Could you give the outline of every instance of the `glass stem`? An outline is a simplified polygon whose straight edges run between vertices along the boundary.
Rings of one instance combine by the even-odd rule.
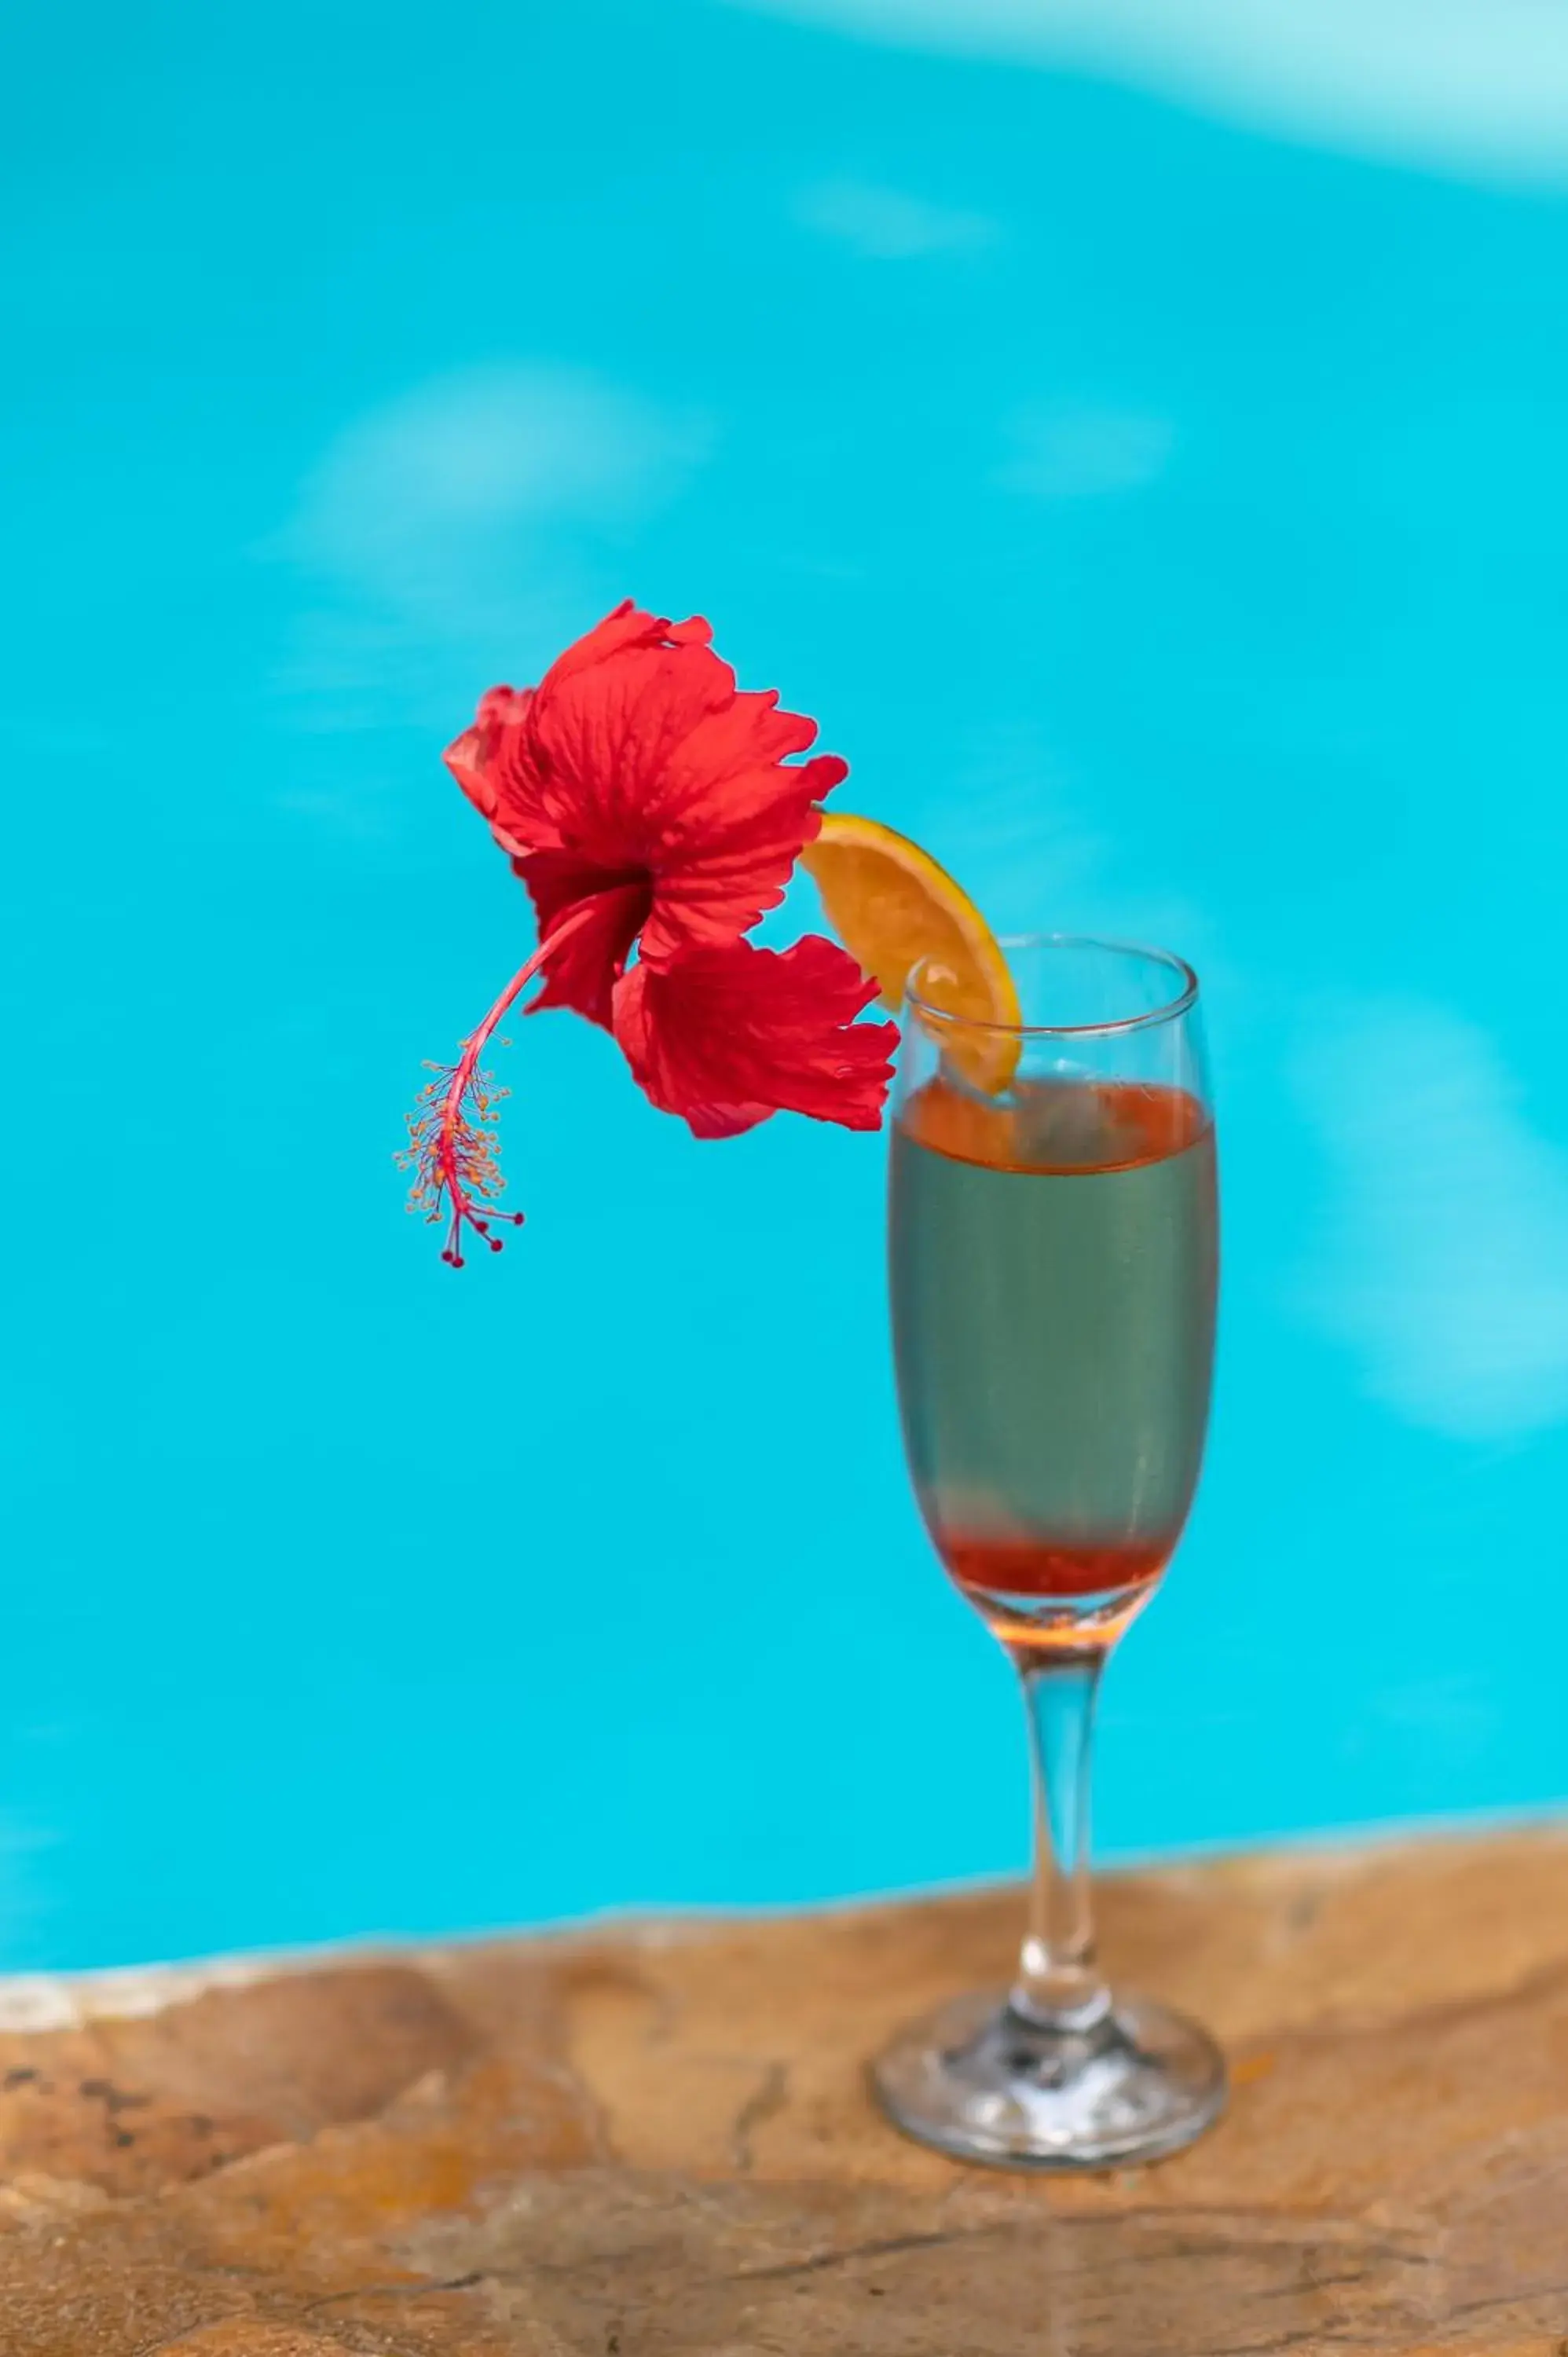
[[[1034,1792],[1035,1862],[1029,1921],[1012,2001],[1015,2010],[1044,2025],[1076,2030],[1089,2029],[1109,2011],[1110,1996],[1097,1970],[1090,1876],[1091,1743],[1094,1711],[1105,1653],[1097,1649],[1020,1665],[1029,1719]]]

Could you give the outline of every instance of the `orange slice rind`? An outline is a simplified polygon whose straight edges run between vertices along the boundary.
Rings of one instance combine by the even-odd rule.
[[[801,854],[801,863],[815,882],[828,920],[849,952],[877,983],[880,1003],[895,1013],[904,1005],[909,974],[924,961],[921,998],[954,1021],[929,1027],[940,1034],[943,1056],[971,1084],[989,1094],[1000,1093],[1014,1077],[1020,1050],[1021,1009],[1006,958],[977,907],[950,876],[918,845],[880,822],[844,812],[824,813],[819,835]]]

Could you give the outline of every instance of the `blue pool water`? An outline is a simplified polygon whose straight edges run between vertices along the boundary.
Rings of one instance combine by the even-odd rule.
[[[1568,1792],[1563,1501],[1568,1476],[1568,1114],[1560,938],[1567,842],[1568,59],[1506,0],[1481,72],[1419,40],[1391,0],[1336,12],[1276,57],[1233,10],[1173,6],[1156,55],[1120,7],[1090,53],[1056,0],[807,0],[797,10],[612,0],[446,11],[283,0],[262,18],[172,5],[28,13],[7,79],[3,742],[9,1105],[3,1451],[8,1599],[0,1732],[0,1964],[81,1963],[534,1919],[625,1902],[778,1902],[1012,1869],[1026,1841],[1019,1735],[1004,1668],[932,1567],[904,1484],[883,1328],[879,1144],[787,1121],[706,1147],[642,1103],[610,1042],[561,1016],[531,1026],[506,1062],[508,1160],[532,1225],[504,1260],[453,1278],[403,1211],[390,1157],[424,1057],[446,1055],[527,943],[522,899],[436,758],[492,679],[525,679],[618,597],[708,614],[746,683],[780,685],[854,766],[843,797],[921,835],[1006,926],[1089,927],[1171,941],[1205,972],[1220,1091],[1228,1264],[1218,1417],[1190,1542],[1107,1687],[1101,1845],[1121,1854],[1557,1802]]]

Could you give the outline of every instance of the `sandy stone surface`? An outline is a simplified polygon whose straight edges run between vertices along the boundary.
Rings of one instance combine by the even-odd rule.
[[[897,2023],[958,1987],[1004,1978],[1019,1909],[1011,1892],[775,1921],[629,1927],[437,1952],[0,1987],[0,2357],[751,2357],[805,2351],[850,2357],[1267,2357],[1273,2352],[1568,2357],[1568,1834],[1549,1833],[1393,1850],[1243,1861],[1107,1883],[1103,1943],[1116,1973],[1205,2016],[1228,2045],[1236,2084],[1227,2121],[1193,2152],[1148,2170],[1070,2184],[962,2170],[899,2141],[867,2102],[863,2061]]]

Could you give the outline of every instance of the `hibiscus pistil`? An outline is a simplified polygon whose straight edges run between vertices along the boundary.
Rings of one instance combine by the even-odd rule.
[[[446,1208],[449,1225],[441,1260],[457,1269],[465,1265],[461,1250],[464,1228],[470,1227],[493,1253],[503,1249],[503,1240],[490,1232],[497,1221],[520,1227],[526,1222],[523,1212],[497,1210],[494,1200],[504,1187],[495,1136],[496,1108],[510,1092],[498,1086],[479,1060],[500,1022],[564,937],[582,929],[593,913],[584,908],[545,938],[513,976],[463,1046],[456,1064],[425,1066],[436,1076],[421,1092],[415,1111],[406,1118],[411,1140],[396,1159],[413,1173],[409,1205],[436,1222]]]

